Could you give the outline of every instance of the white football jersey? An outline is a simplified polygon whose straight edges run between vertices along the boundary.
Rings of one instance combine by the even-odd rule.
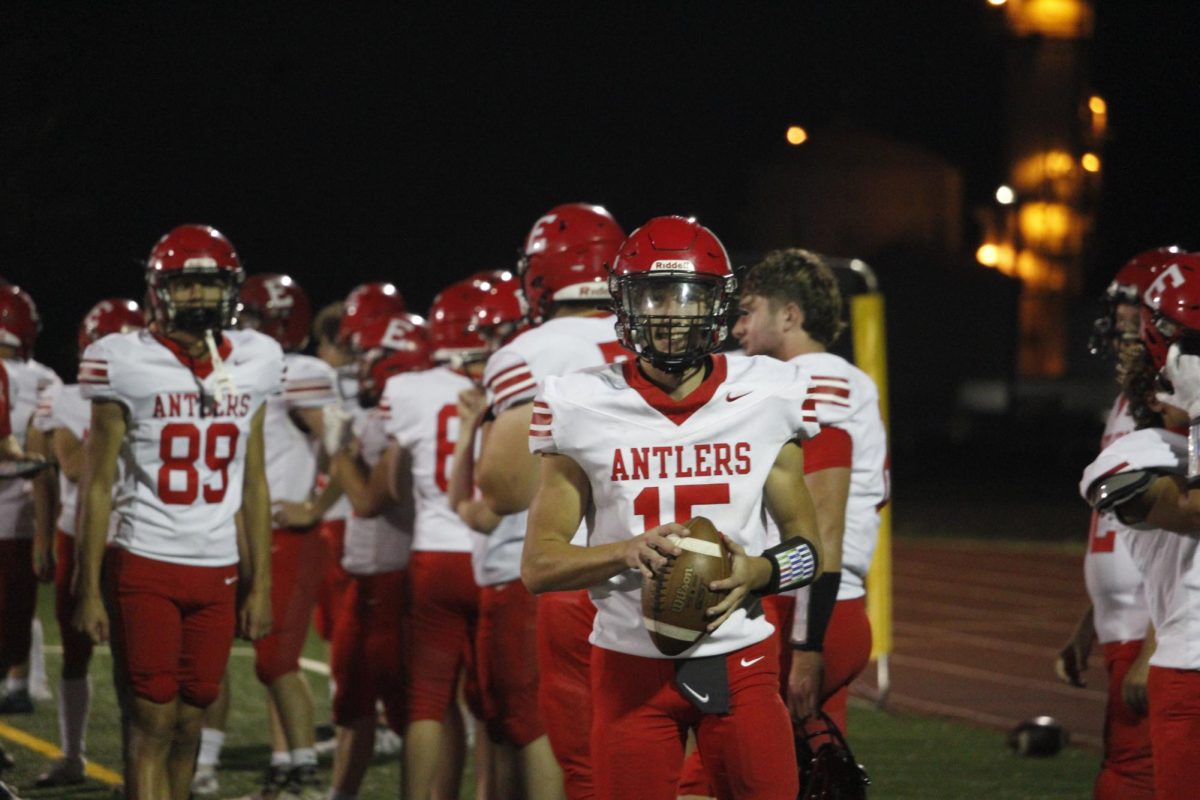
[[[1130,532],[1127,542],[1133,562],[1144,577],[1145,593],[1150,619],[1155,628],[1157,647],[1149,663],[1160,667],[1180,669],[1200,669],[1200,565],[1196,557],[1200,540],[1192,533],[1184,535],[1161,530],[1139,528]],[[1184,475],[1187,462],[1187,437],[1160,429],[1145,429],[1128,434],[1105,448],[1096,460],[1085,469],[1079,492],[1086,498],[1092,484],[1105,477],[1125,472],[1149,469]]]
[[[375,517],[362,517],[353,513],[347,518],[341,567],[353,575],[371,575],[403,569],[408,565],[412,542],[412,531],[406,529],[400,507],[394,505]],[[369,467],[374,467],[390,444],[385,413],[380,407],[365,411],[355,422],[355,433],[359,441],[361,457]]]
[[[264,423],[266,470],[272,502],[302,502],[310,496],[316,479],[318,449],[320,445],[298,427],[291,417],[292,410],[323,407],[338,401],[335,372],[325,361],[309,356],[289,353],[285,355],[285,372],[283,394],[271,397],[267,402]]]
[[[632,354],[617,342],[614,326],[616,319],[613,315],[556,317],[521,334],[489,357],[483,378],[489,407],[493,416],[498,416],[510,408],[533,400],[542,381],[548,376],[562,375],[582,369],[627,360]]]
[[[592,506],[588,511],[588,545],[599,545],[623,541],[668,521],[684,522],[696,515],[708,517],[719,530],[754,554],[762,553],[767,541],[762,512],[764,483],[783,446],[792,439],[809,439],[819,431],[817,408],[807,402],[813,382],[799,367],[772,359],[713,356],[711,372],[699,388],[682,401],[675,401],[643,377],[633,361],[546,379],[535,403],[529,441],[533,452],[566,454],[589,476]],[[641,613],[641,576],[631,568],[589,590],[598,610],[590,642],[598,646],[643,657],[663,658],[649,638]],[[710,657],[740,649],[770,636],[773,628],[760,613],[751,616],[740,608],[713,634],[705,637],[679,657]]]
[[[805,449],[805,471],[834,467],[849,467],[851,471],[849,492],[846,507],[842,554],[842,577],[837,599],[852,599],[865,595],[865,577],[870,565],[878,538],[879,510],[887,499],[887,439],[880,412],[878,392],[872,379],[864,372],[841,357],[830,353],[810,353],[790,360],[811,375],[814,386],[813,401],[820,408],[836,409],[842,416],[834,426],[849,435],[849,452],[836,448],[818,452]],[[767,519],[772,544],[778,543],[778,532],[773,522]]]
[[[381,405],[388,417],[388,433],[410,456],[416,517],[413,547],[415,551],[473,552],[472,531],[450,506],[447,498],[448,484],[459,427],[457,408],[458,393],[474,385],[470,378],[447,367],[437,367],[426,371],[405,373],[390,377],[384,389]]]
[[[528,512],[521,512],[516,514],[503,516],[495,529],[487,535],[472,531],[473,543],[472,564],[476,583],[480,586],[492,586],[520,579],[520,564],[527,524]]]
[[[1094,624],[1099,643],[1140,640],[1144,637],[1149,618],[1142,577],[1130,554],[1128,537],[1141,535],[1131,531],[1113,515],[1092,512],[1088,546],[1084,561],[1085,581],[1094,612]],[[1127,408],[1127,401],[1123,393],[1115,401],[1109,413],[1101,444],[1102,449],[1135,430],[1135,424]]]
[[[218,379],[209,360],[196,364],[173,342],[143,330],[107,336],[87,347],[80,366],[80,382],[85,399],[119,401],[126,409],[128,423],[121,454],[127,468],[116,495],[116,508],[120,519],[113,543],[136,554],[156,560],[200,566],[223,566],[238,562],[234,517],[242,504],[245,452],[253,416],[268,397],[281,391],[284,360],[279,345],[269,337],[250,330],[224,332],[219,351],[235,389],[217,400]]]
[[[337,392],[341,398],[343,410],[350,415],[353,421],[353,426],[364,424],[368,410],[361,407],[358,401],[358,384],[356,374],[356,367],[344,367],[335,370]],[[352,515],[352,509],[348,499],[343,493],[323,515],[322,519],[328,521],[346,520]],[[351,429],[358,430],[357,426]],[[323,477],[318,481],[324,481]]]
[[[10,423],[13,435],[21,446],[25,446],[28,427],[33,421],[41,393],[51,387],[62,383],[51,369],[33,360],[3,359],[8,374]],[[33,537],[34,529],[32,494],[32,480],[7,480],[0,482],[0,540],[27,539]]]
[[[90,423],[91,403],[83,398],[78,383],[64,386],[52,386],[43,391],[35,418],[35,424],[38,429],[48,434],[60,429],[68,431],[82,444],[86,437]],[[58,529],[69,535],[75,535],[78,492],[78,484],[59,472],[59,497],[61,509],[57,522]]]

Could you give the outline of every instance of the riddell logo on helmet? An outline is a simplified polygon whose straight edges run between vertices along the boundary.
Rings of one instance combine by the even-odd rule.
[[[677,260],[657,260],[652,263],[650,267],[650,271],[682,271],[695,272],[694,264],[691,261],[675,259]]]

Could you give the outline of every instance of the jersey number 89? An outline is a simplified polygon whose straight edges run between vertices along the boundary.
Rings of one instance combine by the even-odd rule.
[[[200,494],[200,475],[195,463],[201,454],[201,432],[193,423],[172,423],[164,426],[161,434],[159,455],[162,464],[158,472],[158,494],[164,503],[175,505],[192,505]],[[228,488],[228,466],[236,454],[239,430],[234,423],[218,422],[209,425],[204,436],[203,461],[208,470],[221,476],[219,485],[203,484],[203,502],[216,504],[222,501]],[[178,475],[183,475],[182,488],[179,480]]]

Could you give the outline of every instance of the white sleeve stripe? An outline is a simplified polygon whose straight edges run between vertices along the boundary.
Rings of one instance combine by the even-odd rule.
[[[521,363],[502,370],[490,378],[487,382],[487,386],[490,387],[497,382],[504,379],[507,376],[514,371],[523,369],[528,371],[528,365],[524,363]]]
[[[499,405],[520,394],[537,388],[537,382],[532,379],[524,383],[509,388],[502,394],[496,396],[493,405]]]

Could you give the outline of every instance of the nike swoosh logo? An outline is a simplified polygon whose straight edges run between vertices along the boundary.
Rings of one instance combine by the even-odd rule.
[[[233,577],[229,577],[224,579],[225,585],[231,585],[239,579],[235,576]]]
[[[740,662],[742,667],[749,667],[766,657],[764,656],[760,656],[750,660],[747,660],[743,658]]]
[[[706,694],[702,695],[694,690],[690,686],[685,683],[681,683],[682,686],[702,703],[708,703],[710,695]]]
[[[733,395],[732,393],[728,393],[726,397],[726,401],[731,403],[746,396],[752,392],[752,390],[738,395]]]

